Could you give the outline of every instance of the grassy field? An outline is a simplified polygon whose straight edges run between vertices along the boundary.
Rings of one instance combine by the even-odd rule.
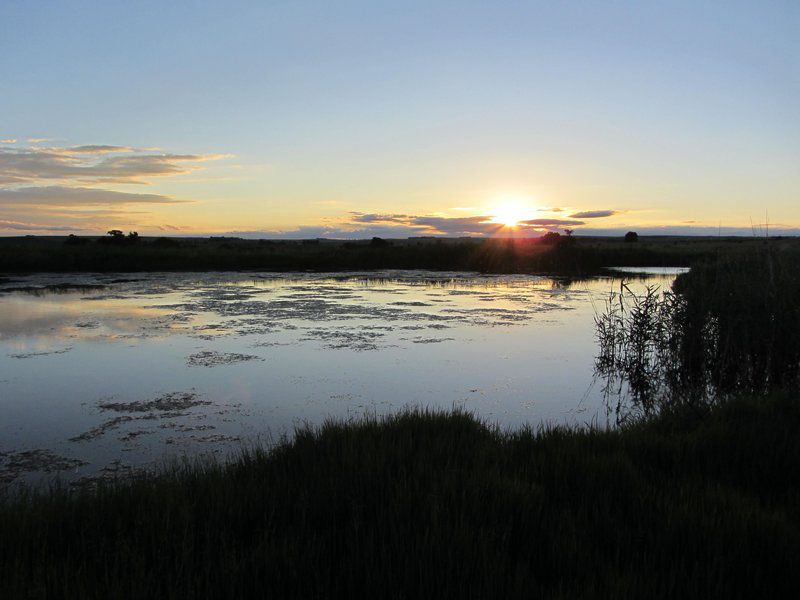
[[[324,597],[427,598],[715,598],[798,597],[800,587],[800,403],[779,397],[756,401],[738,400],[705,412],[664,413],[657,419],[611,431],[555,429],[502,432],[461,413],[407,413],[384,419],[367,419],[299,431],[295,439],[269,451],[251,450],[225,466],[207,462],[173,468],[161,473],[70,494],[64,488],[0,501],[0,596],[4,598],[319,598]]]
[[[38,237],[0,238],[0,273],[53,272],[190,271],[213,270],[320,271],[398,269],[462,270],[490,273],[539,273],[592,274],[607,266],[689,266],[699,260],[723,252],[746,252],[765,243],[764,238],[695,238],[643,237],[636,243],[626,243],[617,238],[577,237],[567,239],[563,236],[557,243],[546,243],[541,239],[431,239],[340,241],[327,240],[279,241],[224,238],[138,238],[134,241],[90,238]],[[773,238],[769,240],[771,246],[800,248],[800,238]]]

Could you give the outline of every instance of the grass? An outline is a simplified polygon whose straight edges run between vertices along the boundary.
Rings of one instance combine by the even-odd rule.
[[[642,294],[635,294],[622,282],[618,292],[612,294],[604,311],[596,319],[599,353],[596,370],[607,378],[607,388],[615,392],[620,381],[627,383],[634,412],[652,413],[674,404],[702,404],[744,394],[758,396],[779,392],[792,392],[800,389],[800,253],[795,249],[761,244],[744,252],[721,252],[713,258],[698,262],[689,272],[678,276],[672,290],[660,290],[650,287]]]
[[[0,504],[0,596],[4,598],[236,598],[249,597],[292,598],[355,597],[382,598],[608,598],[679,598],[796,597],[800,590],[800,404],[795,399],[773,397],[767,400],[736,400],[703,412],[665,412],[657,418],[612,430],[556,428],[502,432],[463,413],[408,412],[383,419],[371,418],[302,430],[272,450],[252,449],[226,465],[209,462],[187,464],[138,478],[78,491],[61,488],[8,496]]]
[[[0,273],[54,272],[189,271],[213,270],[322,271],[395,269],[463,270],[490,273],[552,273],[576,275],[591,275],[606,266],[688,266],[719,251],[744,252],[764,243],[764,239],[746,238],[641,238],[637,243],[626,243],[616,238],[573,237],[570,243],[549,245],[538,239],[517,240],[499,239],[416,239],[342,242],[330,240],[279,241],[226,238],[140,238],[134,243],[99,243],[96,238],[79,238],[78,242],[62,237],[0,238]],[[800,248],[800,239],[770,239],[772,245]]]

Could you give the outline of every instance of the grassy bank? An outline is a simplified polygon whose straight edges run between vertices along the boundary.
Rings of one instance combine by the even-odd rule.
[[[155,238],[117,239],[46,237],[0,238],[0,273],[56,272],[187,271],[213,270],[320,271],[399,269],[457,270],[491,273],[537,273],[592,274],[607,266],[689,266],[700,259],[724,252],[745,252],[764,243],[762,238],[641,238],[636,243],[625,243],[621,239],[580,237],[566,238],[560,240],[458,239],[427,239],[344,241],[322,240],[289,241],[247,240],[232,238]],[[800,248],[800,239],[770,239],[770,245]]]
[[[384,420],[365,420],[298,432],[296,439],[269,452],[253,451],[226,466],[198,464],[135,480],[70,494],[58,490],[0,502],[0,596],[79,598],[210,598],[273,597],[466,598],[595,597],[684,598],[789,597],[800,592],[800,403],[783,398],[755,401],[738,400],[705,412],[666,413],[655,419],[613,431],[563,430],[500,432],[464,414],[408,413]]]

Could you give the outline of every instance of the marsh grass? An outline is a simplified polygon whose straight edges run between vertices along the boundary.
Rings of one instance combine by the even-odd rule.
[[[763,244],[746,253],[721,253],[713,259],[698,263],[688,273],[678,276],[671,291],[650,287],[637,294],[623,281],[609,296],[604,309],[595,318],[599,352],[596,362],[596,371],[605,378],[607,395],[620,419],[652,414],[675,405],[697,406],[723,401],[728,397],[741,394],[757,396],[800,389],[800,253]]]
[[[789,597],[800,590],[800,496],[800,404],[779,398],[766,402],[736,401],[703,414],[671,411],[654,420],[613,430],[549,428],[503,432],[461,412],[410,411],[382,419],[369,418],[302,429],[270,451],[253,447],[228,464],[204,461],[173,466],[160,472],[76,491],[63,487],[8,495],[0,504],[0,595],[4,598],[318,598],[322,597],[435,598],[627,597],[670,598]]]

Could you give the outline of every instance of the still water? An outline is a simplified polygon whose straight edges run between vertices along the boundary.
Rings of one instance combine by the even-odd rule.
[[[328,417],[345,418],[388,413],[412,406],[448,409],[459,406],[504,427],[543,423],[607,423],[601,385],[594,380],[594,316],[624,274],[575,282],[539,276],[482,276],[459,273],[392,271],[366,274],[269,274],[241,273],[70,275],[41,275],[0,279],[0,482],[34,480],[50,473],[72,481],[111,476],[139,466],[205,453],[224,455],[253,441],[269,443],[304,423],[318,424]],[[632,286],[670,285],[678,270],[650,270],[648,279],[634,279]]]

